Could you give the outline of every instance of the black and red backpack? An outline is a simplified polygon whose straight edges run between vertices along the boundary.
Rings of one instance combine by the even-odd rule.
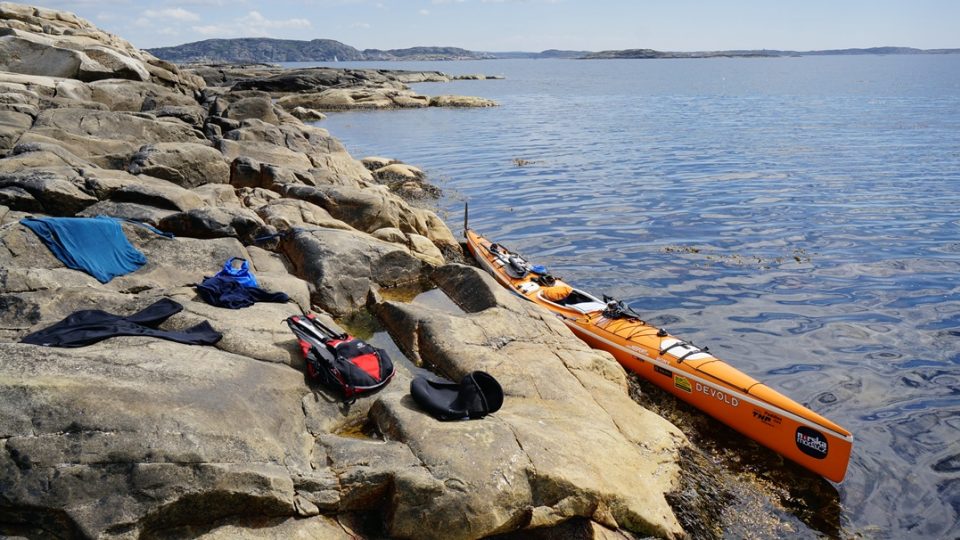
[[[395,367],[386,352],[348,334],[336,332],[322,323],[312,313],[304,316],[292,316],[286,319],[288,325],[297,337],[306,362],[307,370],[310,377],[329,387],[340,391],[345,398],[352,398],[358,395],[374,391],[386,385],[395,373]]]

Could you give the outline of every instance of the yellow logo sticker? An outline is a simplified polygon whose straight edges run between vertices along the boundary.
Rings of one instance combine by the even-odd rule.
[[[677,375],[675,375],[674,379],[674,383],[676,387],[688,393],[692,393],[692,386],[690,382],[687,378]]]

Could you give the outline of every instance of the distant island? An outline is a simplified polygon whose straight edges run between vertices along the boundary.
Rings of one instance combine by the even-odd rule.
[[[211,39],[169,47],[146,49],[152,54],[162,59],[178,63],[224,62],[235,63],[272,62],[402,61],[510,59],[508,58],[630,59],[745,57],[773,57],[846,55],[960,54],[960,49],[920,49],[905,47],[882,47],[803,51],[773,50],[738,50],[683,52],[658,51],[651,49],[632,49],[595,52],[551,49],[539,52],[481,52],[452,47],[415,47],[389,50],[371,49],[360,50],[335,40],[317,39],[308,41],[265,38],[237,38],[233,39]]]
[[[757,50],[735,50],[684,52],[667,52],[648,49],[635,49],[603,51],[584,54],[579,58],[588,59],[646,59],[669,58],[703,58],[726,57],[782,57],[805,56],[848,55],[895,55],[918,54],[951,54],[960,53],[960,49],[932,49],[928,50],[905,47],[888,47],[858,48],[804,51],[774,50],[765,49]]]
[[[146,49],[153,55],[165,60],[178,63],[221,62],[240,63],[263,62],[325,62],[348,61],[385,61],[460,60],[489,59],[496,58],[492,54],[471,51],[453,47],[418,47],[388,50],[368,49],[362,51],[338,41],[326,39],[316,39],[307,41],[265,38],[237,38],[233,39],[211,39],[170,47]]]

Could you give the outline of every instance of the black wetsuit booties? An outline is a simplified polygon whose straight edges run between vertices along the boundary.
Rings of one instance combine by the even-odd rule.
[[[126,317],[109,313],[101,310],[84,310],[75,312],[56,324],[25,336],[20,342],[37,345],[59,347],[80,347],[93,344],[108,338],[118,336],[149,336],[186,344],[205,345],[213,345],[222,338],[222,334],[213,329],[208,321],[204,321],[192,327],[179,331],[160,330],[157,327],[170,317],[183,309],[182,305],[172,300],[164,298],[136,313]]]

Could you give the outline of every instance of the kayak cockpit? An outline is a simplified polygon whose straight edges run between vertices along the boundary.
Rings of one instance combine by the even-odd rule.
[[[570,309],[586,314],[604,310],[608,305],[599,299],[579,289],[573,289],[563,300],[551,300],[547,298],[541,293],[537,296],[543,302],[557,306],[561,308]]]

